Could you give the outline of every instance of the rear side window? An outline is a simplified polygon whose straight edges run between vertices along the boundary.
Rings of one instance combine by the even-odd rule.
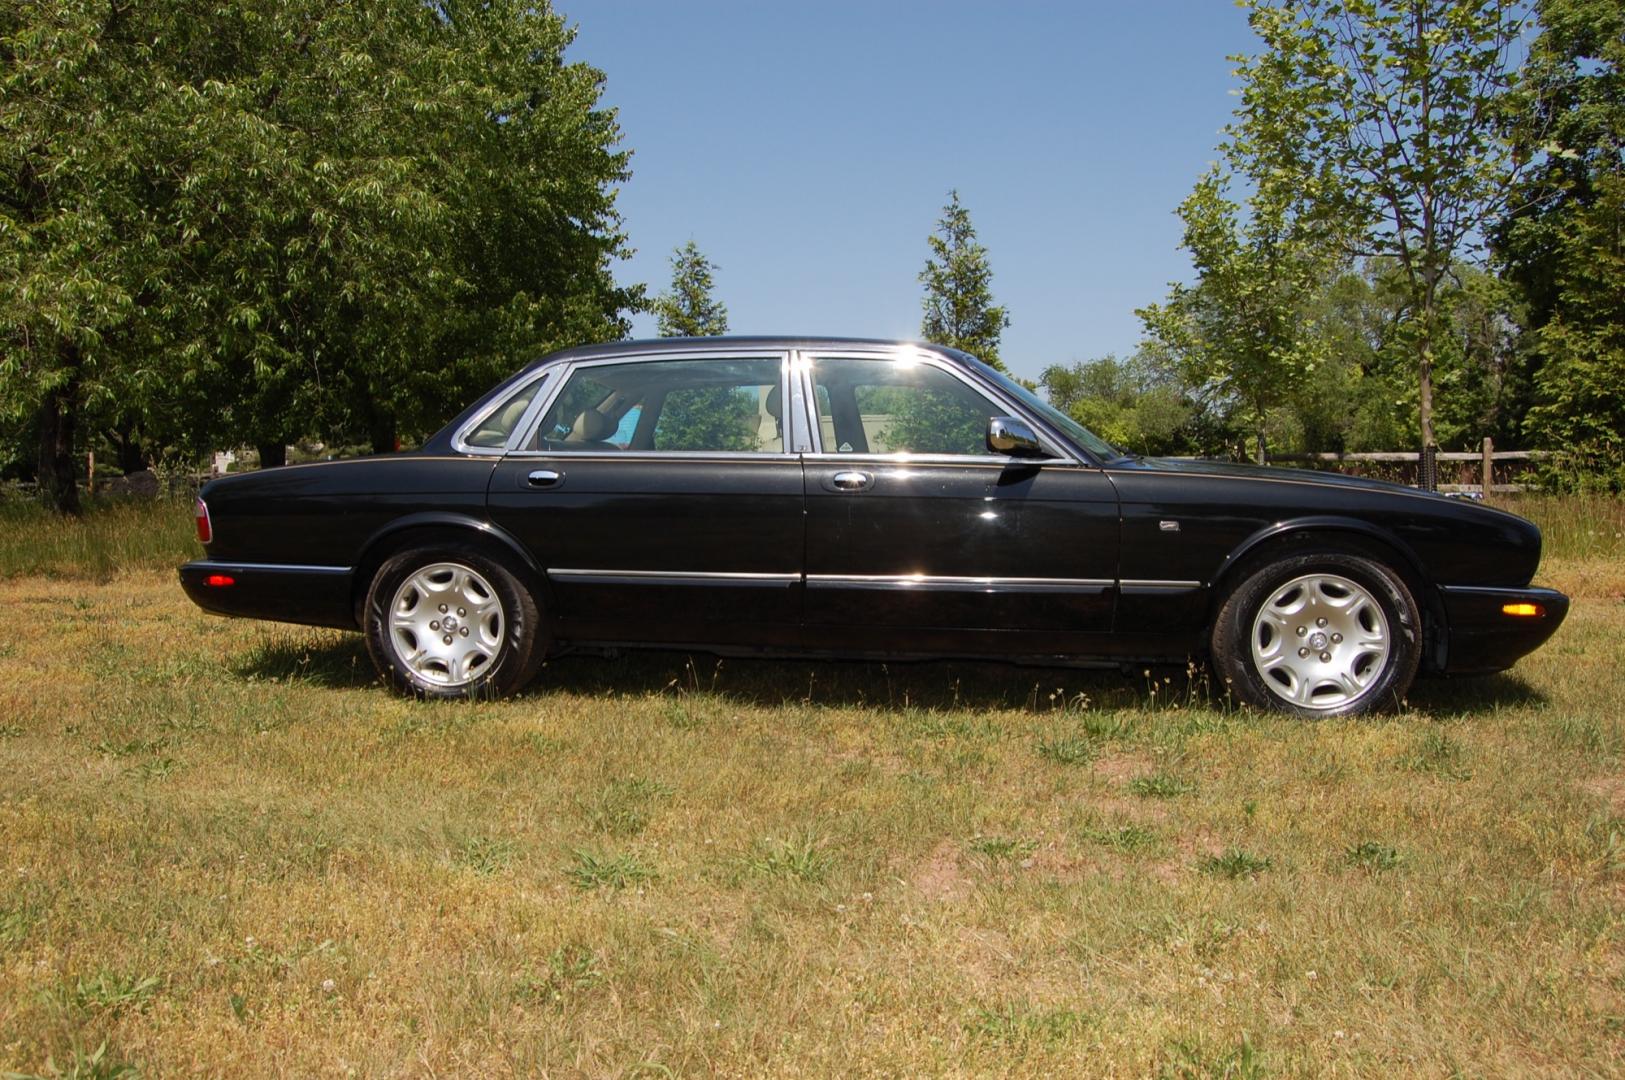
[[[781,384],[783,362],[778,358],[748,359],[682,359],[584,366],[573,372],[543,417],[529,449],[557,452],[624,451],[782,453],[785,445]]]
[[[529,406],[545,381],[545,376],[525,385],[485,415],[472,429],[465,433],[462,441],[469,447],[485,449],[503,449],[514,432]]]

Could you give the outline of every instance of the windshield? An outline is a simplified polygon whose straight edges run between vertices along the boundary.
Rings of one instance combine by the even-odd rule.
[[[1043,417],[1047,422],[1060,430],[1077,444],[1104,461],[1125,456],[1122,452],[1084,427],[1065,413],[1055,407],[1020,383],[976,358],[960,353],[968,360],[974,363],[982,373]]]

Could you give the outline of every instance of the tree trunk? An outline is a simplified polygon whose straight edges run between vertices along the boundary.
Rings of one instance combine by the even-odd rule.
[[[1422,345],[1419,367],[1419,409],[1421,440],[1424,448],[1437,445],[1433,419],[1433,382],[1432,377],[1433,353],[1431,340],[1425,340]]]
[[[382,454],[395,452],[399,447],[396,421],[393,415],[388,415],[373,411],[369,423],[369,432],[373,453]]]
[[[272,444],[263,443],[257,444],[260,460],[260,468],[280,467],[286,464],[286,444],[280,440]]]
[[[145,450],[132,425],[127,424],[114,429],[109,435],[115,449],[116,463],[120,471],[126,475],[145,470],[148,466]]]
[[[65,347],[64,356],[71,373],[67,382],[49,391],[39,407],[38,481],[40,494],[60,513],[75,515],[81,513],[74,446],[76,432],[79,354],[77,348]]]

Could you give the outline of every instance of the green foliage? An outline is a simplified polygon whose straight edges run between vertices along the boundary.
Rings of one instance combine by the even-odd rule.
[[[1271,862],[1270,858],[1257,856],[1238,848],[1229,848],[1220,854],[1203,856],[1198,861],[1198,867],[1202,872],[1231,879],[1255,877],[1270,868]]]
[[[1404,860],[1395,848],[1372,841],[1364,841],[1347,847],[1344,854],[1344,862],[1352,867],[1378,872],[1393,870]]]
[[[1496,244],[1508,278],[1519,286],[1530,305],[1537,400],[1527,418],[1527,429],[1536,442],[1571,454],[1569,477],[1578,483],[1625,491],[1625,314],[1625,61],[1625,10],[1607,0],[1543,0],[1538,7],[1543,30],[1530,49],[1525,89],[1512,122],[1518,150],[1535,160],[1516,197],[1517,210],[1502,224]]]
[[[703,255],[694,240],[690,240],[675,251],[671,260],[673,271],[671,289],[653,300],[652,309],[657,317],[658,334],[663,337],[679,336],[698,337],[726,334],[728,327],[727,307],[713,296],[714,272],[718,267]]]
[[[1399,328],[1409,346],[1417,381],[1419,434],[1425,444],[1435,444],[1433,372],[1443,330],[1439,294],[1454,265],[1467,254],[1503,207],[1515,171],[1499,131],[1500,105],[1516,81],[1508,55],[1521,30],[1516,0],[1246,0],[1250,24],[1265,46],[1260,56],[1239,58],[1243,123],[1256,136],[1246,148],[1261,172],[1303,189],[1316,217],[1350,229],[1356,250],[1394,258],[1406,300]]]
[[[1177,210],[1185,225],[1183,245],[1190,252],[1199,277],[1196,286],[1173,285],[1168,301],[1139,310],[1148,335],[1170,353],[1186,382],[1254,437],[1260,462],[1265,456],[1271,418],[1321,362],[1320,343],[1307,317],[1307,302],[1324,278],[1334,255],[1335,236],[1326,219],[1307,213],[1312,188],[1259,160],[1258,145],[1277,133],[1253,131],[1257,114],[1242,113],[1223,148],[1229,166],[1252,191],[1243,205],[1229,198],[1233,173],[1214,166]]]
[[[989,416],[985,408],[947,387],[921,386],[917,387],[858,387],[857,395],[860,414],[889,416],[884,428],[876,433],[876,441],[886,452],[899,451],[926,454],[986,454],[986,437]]]
[[[757,430],[758,408],[757,389],[752,387],[714,386],[674,390],[665,396],[654,435],[654,448],[658,450],[728,451],[752,451],[760,449]]]
[[[953,190],[935,231],[928,239],[931,253],[918,279],[925,287],[921,333],[925,341],[966,351],[1001,371],[1005,369],[998,355],[999,340],[1010,323],[1006,307],[993,304],[991,285],[992,274],[986,247],[977,241],[970,215]]]
[[[578,889],[591,890],[602,888],[622,889],[652,881],[656,876],[654,869],[632,854],[604,855],[582,849],[572,851],[572,862],[565,870],[566,875]]]
[[[572,34],[562,18],[528,0],[426,5],[400,0],[362,7],[309,0],[259,0],[226,7],[183,0],[168,5],[28,4],[0,16],[0,93],[6,101],[0,144],[0,273],[18,285],[0,293],[0,403],[10,415],[40,414],[40,441],[63,455],[71,487],[73,450],[90,420],[194,452],[212,441],[280,446],[297,435],[359,433],[381,449],[399,434],[428,432],[520,359],[554,345],[619,337],[641,293],[615,287],[609,264],[625,253],[613,196],[628,173],[613,114],[598,108],[602,74],[562,58]]]
[[[1051,403],[1112,444],[1134,452],[1154,455],[1198,452],[1203,449],[1196,428],[1199,407],[1176,372],[1159,360],[1159,350],[1149,343],[1124,361],[1110,355],[1091,362],[1050,366],[1041,373],[1039,382]]]

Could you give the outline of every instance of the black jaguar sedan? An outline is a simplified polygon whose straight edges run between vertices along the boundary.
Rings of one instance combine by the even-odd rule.
[[[1041,663],[1130,665],[1206,656],[1243,701],[1310,717],[1359,713],[1397,701],[1417,675],[1500,671],[1550,638],[1568,611],[1566,596],[1530,585],[1542,551],[1538,528],[1514,515],[1385,483],[1288,470],[1125,455],[1004,375],[958,351],[906,343],[804,338],[717,338],[619,343],[566,350],[536,361],[486,395],[415,452],[230,475],[206,486],[195,511],[207,558],[179,568],[186,594],[213,613],[363,630],[379,670],[401,692],[438,697],[511,694],[533,679],[546,655],[580,646],[677,646],[727,653],[890,658],[969,657]]]

